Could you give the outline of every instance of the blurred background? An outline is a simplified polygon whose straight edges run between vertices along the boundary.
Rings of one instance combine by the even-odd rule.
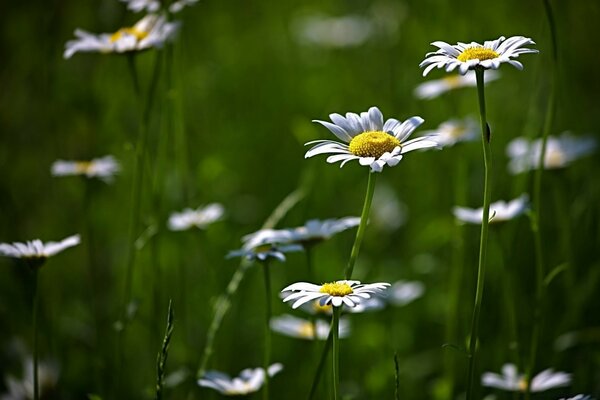
[[[301,226],[308,219],[360,215],[368,170],[353,162],[340,169],[319,157],[304,160],[305,142],[334,137],[311,119],[327,120],[329,113],[361,112],[376,104],[388,118],[424,117],[426,131],[451,118],[478,117],[475,87],[456,89],[431,100],[418,99],[413,92],[418,84],[447,75],[437,69],[424,79],[418,66],[434,40],[480,42],[514,34],[533,38],[540,54],[521,56],[524,72],[503,64],[499,78],[486,86],[488,120],[492,130],[493,166],[492,202],[531,192],[533,173],[512,175],[507,169],[506,145],[517,136],[540,137],[551,83],[551,39],[542,1],[355,1],[201,1],[174,16],[183,22],[177,40],[162,51],[150,50],[135,55],[144,100],[156,61],[161,67],[149,124],[148,159],[140,211],[141,219],[133,285],[136,310],[122,338],[123,360],[117,356],[114,322],[121,318],[128,251],[135,148],[141,105],[134,93],[126,55],[88,53],[63,59],[64,46],[77,27],[93,32],[114,32],[141,19],[118,0],[50,0],[43,2],[3,2],[0,6],[0,242],[60,239],[80,232],[83,244],[50,259],[40,272],[40,352],[51,376],[44,397],[50,399],[84,399],[90,393],[109,398],[153,398],[156,356],[162,342],[169,299],[173,299],[175,326],[167,367],[171,379],[165,399],[220,399],[219,393],[196,386],[195,379],[216,297],[224,291],[240,260],[225,258],[227,251],[241,247],[240,237],[257,229],[287,194],[302,186],[306,196],[279,222],[279,227]],[[483,172],[479,140],[435,151],[411,153],[379,176],[371,218],[354,276],[366,282],[421,281],[426,292],[408,305],[351,316],[352,334],[341,344],[342,391],[348,399],[391,399],[394,395],[394,353],[398,356],[401,399],[457,399],[464,393],[467,361],[464,353],[470,328],[479,240],[479,225],[457,225],[452,206],[481,207]],[[548,285],[535,373],[548,368],[573,373],[572,385],[534,395],[543,400],[586,392],[600,397],[600,206],[600,163],[596,154],[543,174],[541,222],[545,273],[563,266]],[[523,368],[531,337],[535,282],[533,242],[528,216],[491,226],[477,375],[511,362]],[[558,36],[557,107],[551,134],[597,135],[600,124],[595,21],[600,20],[600,2],[553,2]],[[236,374],[242,369],[262,365],[264,291],[260,269],[251,267],[246,274],[219,331],[209,368]],[[19,260],[0,259],[0,377],[0,393],[8,391],[8,377],[21,380],[25,361],[31,354],[31,278]],[[272,381],[272,399],[305,399],[322,345],[274,335],[272,358],[286,366]],[[112,184],[84,178],[51,176],[50,167],[56,159],[86,160],[112,153],[122,167]],[[340,279],[354,238],[351,231],[339,234],[314,250],[318,282]],[[227,217],[205,229],[171,233],[165,224],[171,212],[214,202],[223,203]],[[304,254],[289,254],[287,262],[272,264],[273,290],[306,278]],[[491,388],[479,388],[478,397],[514,398]],[[274,314],[292,313],[289,306],[273,298]],[[328,398],[328,366],[320,398]]]

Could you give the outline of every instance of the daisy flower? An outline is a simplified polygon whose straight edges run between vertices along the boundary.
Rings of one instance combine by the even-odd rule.
[[[292,25],[293,30],[297,41],[303,44],[316,46],[326,48],[347,48],[359,46],[365,43],[376,31],[373,21],[367,17],[356,15],[347,15],[336,17],[331,17],[323,15],[311,15],[300,18],[296,18]]]
[[[305,282],[300,282],[290,285],[282,290],[282,292],[289,291],[294,292],[283,299],[283,302],[294,301],[291,308],[296,309],[305,303],[319,299],[319,305],[324,306],[330,304],[335,307],[341,307],[343,304],[349,307],[354,307],[358,305],[363,301],[370,298],[372,294],[380,292],[386,289],[390,284],[386,283],[361,284],[360,281],[350,280],[341,280],[321,285],[317,285]]]
[[[80,235],[73,235],[59,242],[50,242],[44,243],[38,239],[24,243],[16,242],[12,244],[0,243],[0,255],[10,257],[22,259],[29,263],[30,265],[38,267],[44,264],[46,259],[57,254],[70,247],[77,246],[80,242]]]
[[[119,0],[122,2],[127,3],[127,8],[133,12],[137,12],[146,11],[150,13],[156,13],[160,8],[160,1],[156,0]]]
[[[248,368],[243,370],[238,377],[232,378],[227,374],[217,371],[209,371],[202,376],[197,382],[199,386],[211,388],[224,395],[231,396],[237,396],[246,395],[258,391],[263,385],[265,381],[265,372],[263,368],[256,368],[252,369]],[[278,373],[283,369],[283,365],[279,363],[274,363],[268,369],[268,374],[270,378]]]
[[[194,5],[194,4],[198,2],[198,0],[180,0],[173,2],[169,7],[169,11],[172,13],[177,13],[184,9],[185,7]]]
[[[284,262],[285,258],[284,253],[291,252],[300,251],[304,250],[303,246],[296,244],[288,244],[290,235],[288,231],[282,230],[264,229],[242,237],[243,244],[242,248],[228,253],[227,258],[238,257],[245,257],[252,261],[254,260],[265,261],[270,258],[274,258]]]
[[[481,382],[483,386],[496,388],[508,391],[514,391],[525,392],[527,385],[523,374],[518,374],[517,367],[513,364],[505,364],[502,368],[502,374],[498,374],[489,372],[483,373]],[[571,383],[571,375],[563,372],[555,372],[551,369],[546,369],[532,378],[530,392],[542,392],[550,389],[567,386]]]
[[[565,398],[558,399],[561,400],[595,400],[589,395],[579,394],[573,397]]]
[[[201,206],[196,209],[185,208],[182,212],[176,212],[171,214],[168,221],[168,226],[171,231],[180,231],[189,229],[193,227],[200,229],[204,229],[211,224],[222,219],[224,212],[224,207],[220,204],[216,203],[212,203],[205,206]]]
[[[431,80],[421,83],[415,88],[414,93],[415,97],[428,100],[436,98],[442,94],[455,89],[466,87],[474,87],[477,85],[476,80],[476,76],[474,71],[468,71],[465,75],[455,74],[441,78],[442,79]],[[497,71],[489,71],[484,78],[485,83],[487,83],[498,79],[500,75]]]
[[[286,314],[280,316],[271,318],[270,322],[270,326],[272,330],[283,335],[295,338],[313,340],[316,332],[316,339],[322,340],[326,340],[328,337],[330,329],[330,324],[322,320],[316,320],[314,325],[311,321],[296,317],[291,315]],[[350,325],[349,321],[341,318],[339,328],[339,334],[341,338],[348,337],[350,333]]]
[[[21,380],[11,375],[6,376],[5,381],[6,389],[9,391],[0,395],[0,399],[5,400],[19,400],[34,399],[33,386],[34,365],[33,358],[29,356],[23,361],[23,374]],[[57,389],[57,385],[59,374],[59,369],[56,363],[47,361],[40,361],[38,365],[39,386],[40,398],[53,397],[52,394]]]
[[[435,139],[441,147],[450,147],[459,142],[472,141],[477,140],[479,136],[479,127],[477,122],[471,117],[467,117],[463,119],[452,119],[442,123],[434,130],[422,132],[423,134],[432,135],[436,135]]]
[[[419,298],[422,297],[425,291],[424,283],[417,281],[401,281],[394,282],[389,290],[387,299],[390,304],[397,306],[402,306],[406,305]]]
[[[544,169],[553,169],[564,168],[574,161],[595,151],[597,146],[597,142],[596,138],[589,136],[577,137],[568,132],[564,132],[559,137],[551,136],[547,138],[546,150],[544,158]],[[511,140],[506,149],[506,153],[510,159],[508,166],[509,171],[513,174],[517,174],[538,168],[542,146],[542,140],[538,139],[534,141],[522,137]]]
[[[335,219],[319,220],[315,219],[307,221],[305,225],[300,227],[289,229],[289,240],[292,242],[308,245],[314,244],[328,239],[336,234],[359,225],[360,221],[360,217],[343,217],[345,218]]]
[[[485,69],[498,69],[501,63],[507,63],[521,70],[523,69],[523,65],[519,62],[513,59],[522,54],[531,53],[538,53],[539,50],[521,47],[523,46],[536,44],[531,39],[521,36],[514,36],[507,39],[502,35],[498,40],[486,41],[482,45],[476,42],[466,43],[458,42],[455,46],[442,41],[435,41],[430,44],[440,49],[436,51],[428,53],[425,59],[420,63],[419,67],[424,68],[423,75],[424,77],[434,68],[445,68],[446,72],[451,72],[457,69],[460,74],[465,75],[468,71],[479,67]]]
[[[490,204],[490,222],[498,222],[510,220],[524,213],[529,207],[529,199],[527,194],[524,194],[519,197],[508,202],[502,201],[498,201]],[[453,214],[460,222],[475,224],[481,224],[483,216],[483,208],[473,209],[458,206],[453,208]]]
[[[148,14],[132,27],[121,28],[116,33],[103,33],[98,35],[79,29],[75,30],[76,39],[67,42],[65,47],[64,58],[68,59],[77,52],[123,53],[143,50],[155,47],[160,47],[166,42],[172,40],[175,36],[179,27],[179,22],[168,22],[164,16],[160,16],[153,14]]]
[[[58,160],[53,163],[51,167],[51,174],[54,176],[65,176],[82,175],[88,178],[98,178],[103,180],[106,182],[112,182],[114,177],[120,170],[120,165],[113,156],[108,155],[100,158],[96,158],[89,161],[74,161]]]
[[[407,140],[414,130],[425,121],[420,117],[416,116],[402,122],[392,118],[384,122],[383,115],[377,107],[371,107],[368,112],[363,112],[359,115],[354,113],[347,113],[345,117],[336,113],[328,115],[333,123],[325,121],[313,120],[328,129],[344,143],[328,140],[317,140],[306,143],[306,145],[314,145],[305,155],[305,159],[320,154],[333,154],[326,159],[328,163],[341,162],[340,167],[352,160],[358,160],[361,165],[370,167],[372,171],[381,172],[385,165],[392,166],[397,165],[405,154],[413,150],[438,147],[432,136],[423,136],[411,140]]]

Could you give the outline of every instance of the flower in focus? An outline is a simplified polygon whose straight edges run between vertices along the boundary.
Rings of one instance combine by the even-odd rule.
[[[8,392],[0,395],[0,400],[26,400],[34,398],[33,381],[33,358],[29,356],[23,361],[23,375],[20,380],[10,375],[5,378],[5,382]],[[53,362],[40,361],[38,367],[38,385],[40,398],[54,398],[53,393],[57,388],[57,384],[59,373],[59,367]]]
[[[591,136],[578,137],[574,136],[568,132],[565,132],[558,137],[550,136],[547,139],[546,150],[544,158],[544,169],[555,169],[565,167],[575,160],[594,152],[597,146],[597,140]],[[538,168],[542,147],[542,140],[538,139],[533,141],[522,137],[511,140],[506,149],[506,153],[510,159],[508,166],[509,171],[513,174],[517,174]]]
[[[483,373],[481,382],[483,386],[496,388],[508,391],[514,391],[525,392],[527,385],[523,374],[518,374],[517,367],[513,364],[504,364],[502,368],[502,375],[489,372]],[[531,392],[542,392],[554,388],[568,386],[571,382],[571,375],[563,372],[555,372],[551,369],[546,369],[532,378],[530,388]]]
[[[120,166],[113,156],[108,155],[100,158],[93,159],[89,161],[72,161],[58,160],[53,163],[51,167],[51,174],[54,176],[63,176],[82,175],[91,178],[98,178],[103,180],[106,182],[112,182],[114,175],[120,171]]]
[[[360,221],[360,217],[343,217],[345,218],[335,219],[319,220],[315,219],[307,221],[304,226],[288,229],[290,242],[299,243],[306,246],[320,242],[328,239],[332,236],[336,234],[359,225]]]
[[[406,305],[419,298],[424,295],[425,289],[423,283],[416,281],[404,281],[400,280],[392,284],[391,288],[389,289],[387,299],[390,304],[397,306],[402,306]]]
[[[432,135],[436,135],[435,139],[441,147],[446,147],[452,146],[459,142],[472,141],[478,138],[479,131],[477,122],[472,117],[468,117],[463,119],[452,119],[442,123],[434,130],[422,132],[423,134]]]
[[[181,212],[172,213],[169,218],[168,225],[170,230],[175,231],[180,231],[189,229],[193,227],[200,229],[204,229],[211,224],[222,219],[224,212],[224,207],[220,204],[216,203],[212,203],[205,206],[202,206],[195,209],[186,208]]]
[[[502,201],[493,202],[490,206],[490,222],[498,222],[510,220],[524,213],[529,207],[529,199],[527,194],[524,194],[519,197],[508,202]],[[483,215],[483,208],[473,209],[458,206],[453,208],[453,214],[458,220],[465,223],[480,224],[482,223]]]
[[[327,163],[333,163],[341,161],[341,167],[350,160],[358,160],[361,165],[370,167],[372,171],[381,172],[385,165],[392,166],[397,165],[405,154],[413,150],[438,147],[432,136],[422,136],[411,140],[407,140],[414,130],[425,121],[419,117],[411,117],[403,123],[393,118],[384,122],[382,112],[376,107],[371,107],[368,112],[363,112],[359,115],[354,113],[347,113],[345,118],[339,114],[329,114],[332,123],[324,121],[313,120],[329,129],[338,139],[345,143],[328,140],[317,140],[306,143],[306,145],[315,145],[305,154],[305,158],[328,153],[334,154],[327,158]]]
[[[32,266],[37,267],[43,265],[46,259],[70,247],[77,246],[80,242],[80,235],[73,235],[59,242],[50,242],[44,243],[38,239],[24,243],[15,242],[14,244],[0,243],[0,255],[10,257],[22,259]]]
[[[524,48],[523,46],[536,44],[531,39],[521,36],[514,36],[507,39],[502,35],[499,39],[490,41],[485,41],[483,45],[475,42],[467,43],[458,42],[455,46],[442,41],[433,42],[430,44],[440,49],[426,54],[426,58],[418,66],[422,68],[425,67],[423,74],[424,77],[434,68],[445,68],[448,73],[458,69],[459,74],[464,75],[470,70],[480,67],[486,69],[498,69],[501,63],[508,63],[521,70],[523,69],[523,65],[519,62],[513,59],[522,54],[539,52],[535,49]]]
[[[150,13],[156,13],[160,8],[160,1],[156,0],[121,0],[119,1],[127,3],[127,8],[133,12],[137,12],[146,11]]]
[[[319,305],[324,306],[330,304],[335,307],[339,307],[343,304],[352,308],[358,305],[363,301],[370,298],[372,294],[381,292],[391,285],[386,283],[361,284],[360,281],[348,280],[341,280],[321,285],[317,285],[305,282],[300,282],[290,285],[282,290],[282,292],[289,291],[294,292],[283,299],[283,302],[294,301],[291,308],[296,309],[305,303],[319,299]]]
[[[312,339],[326,340],[329,334],[330,328],[330,324],[322,320],[316,320],[314,326],[311,321],[285,314],[281,316],[271,318],[270,322],[270,326],[272,330],[286,336],[303,339],[314,340]],[[350,332],[350,325],[349,321],[341,318],[339,328],[339,334],[341,338],[349,336]]]
[[[433,99],[451,90],[466,87],[476,87],[476,75],[474,71],[469,71],[464,75],[456,74],[441,78],[442,79],[431,80],[421,83],[415,88],[414,93],[415,97],[422,99]],[[484,79],[486,84],[499,78],[500,74],[495,71],[490,71],[485,74]]]
[[[227,258],[238,257],[245,257],[252,261],[254,260],[265,261],[270,258],[274,258],[285,262],[285,257],[284,253],[291,252],[300,251],[304,250],[303,246],[296,244],[289,244],[290,233],[286,230],[264,229],[242,237],[243,245],[241,249],[228,252]]]
[[[79,29],[75,30],[76,39],[67,42],[65,47],[64,58],[68,59],[77,52],[123,53],[143,50],[155,47],[161,47],[166,42],[172,40],[175,36],[179,27],[179,22],[168,22],[164,16],[160,16],[153,14],[148,14],[132,27],[121,28],[116,33],[103,33],[98,35]]]
[[[219,392],[224,395],[233,396],[246,395],[258,391],[264,383],[265,379],[265,372],[263,368],[259,368],[251,369],[249,368],[242,371],[239,376],[232,379],[229,375],[218,371],[209,371],[202,376],[197,382],[199,386],[211,388]],[[274,363],[268,369],[269,378],[280,372],[283,368],[281,363]]]

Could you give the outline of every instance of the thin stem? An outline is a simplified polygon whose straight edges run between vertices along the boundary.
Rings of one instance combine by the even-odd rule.
[[[333,341],[332,359],[333,387],[333,395],[334,400],[339,400],[339,321],[341,309],[341,305],[340,307],[333,307],[333,311],[331,329]]]
[[[395,400],[400,400],[400,396],[399,391],[400,385],[399,366],[397,350],[394,354],[394,358],[395,376]]]
[[[474,387],[475,363],[476,359],[479,330],[479,322],[484,285],[487,250],[489,218],[489,211],[491,199],[491,161],[490,130],[486,118],[485,96],[484,89],[484,68],[477,67],[475,70],[476,74],[481,126],[484,164],[484,188],[483,211],[480,240],[480,244],[476,291],[469,346],[469,358],[467,384],[467,393],[466,400],[472,400],[474,397]]]
[[[263,391],[263,400],[269,400],[269,376],[268,371],[270,363],[271,351],[271,338],[270,321],[272,313],[271,298],[271,284],[269,264],[268,258],[261,263],[263,271],[263,275],[265,288],[265,328],[264,359],[263,361],[265,376]]]
[[[330,331],[325,344],[324,345],[320,360],[319,361],[311,387],[308,398],[310,400],[314,399],[316,395],[319,382],[326,364],[327,357],[331,348],[333,339],[332,331]]]
[[[33,309],[32,316],[33,338],[33,396],[34,400],[38,400],[39,398],[38,367],[39,354],[38,347],[38,309],[39,305],[38,288],[38,273],[39,267],[33,267],[33,303],[32,305]]]
[[[312,245],[309,244],[304,246],[305,253],[306,257],[307,273],[307,282],[315,282],[314,275],[312,251]],[[317,322],[316,316],[311,314],[310,319],[312,327],[312,336],[313,341],[317,342],[317,325],[316,320]]]
[[[157,400],[162,400],[163,396],[163,392],[164,380],[166,365],[170,343],[174,325],[174,315],[172,305],[172,300],[169,300],[168,312],[167,319],[167,323],[163,340],[161,350],[158,354],[157,359],[157,378],[155,398]]]
[[[355,263],[359,253],[360,248],[367,224],[376,181],[376,173],[370,171],[369,174],[366,193],[362,211],[360,223],[357,231],[355,240],[352,248],[350,257],[345,272],[345,279],[351,279]]]

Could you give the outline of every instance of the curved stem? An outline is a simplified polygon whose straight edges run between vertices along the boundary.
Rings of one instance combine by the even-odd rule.
[[[332,323],[331,328],[332,335],[333,341],[332,360],[333,386],[333,396],[334,400],[339,400],[339,322],[341,307],[333,307]]]
[[[376,177],[376,173],[370,171],[369,174],[366,193],[362,211],[360,223],[357,231],[355,240],[352,248],[350,257],[345,272],[345,279],[351,279],[355,263],[359,253],[360,248],[368,220],[370,209],[375,187]]]
[[[38,267],[34,267],[33,271],[34,275],[33,280],[33,302],[32,306],[33,308],[32,317],[33,339],[33,399],[38,400],[39,398],[38,366],[39,355],[38,348],[38,336],[37,332],[38,318],[38,308],[39,304],[38,289]]]
[[[264,366],[265,378],[263,390],[263,400],[269,400],[269,376],[268,371],[270,363],[271,341],[270,319],[272,314],[271,303],[271,286],[269,266],[269,262],[267,258],[262,264],[263,273],[265,289],[265,309],[266,313],[265,328],[264,359]]]
[[[474,397],[474,385],[475,366],[479,329],[479,322],[484,285],[487,250],[489,218],[489,211],[491,199],[491,160],[490,131],[487,123],[486,116],[484,85],[484,69],[480,68],[476,68],[477,89],[478,93],[484,162],[484,188],[483,211],[480,240],[479,260],[478,264],[476,294],[471,327],[471,333],[469,345],[469,356],[466,400],[472,400]]]

